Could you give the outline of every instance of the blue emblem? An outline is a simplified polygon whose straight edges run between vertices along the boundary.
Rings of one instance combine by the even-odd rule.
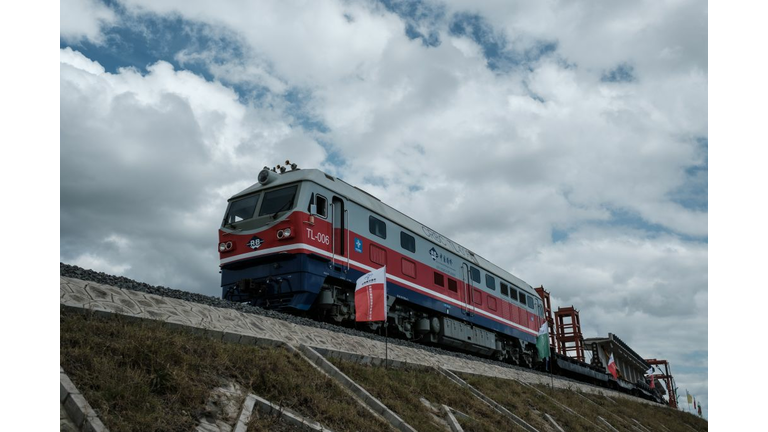
[[[361,253],[363,252],[363,242],[359,238],[355,238],[354,240],[355,250],[356,252]]]
[[[249,240],[247,244],[250,248],[255,250],[259,248],[263,243],[262,239],[256,236],[254,236]]]
[[[434,247],[429,250],[430,257],[431,256],[433,260],[433,261],[437,259],[438,255],[438,254]]]

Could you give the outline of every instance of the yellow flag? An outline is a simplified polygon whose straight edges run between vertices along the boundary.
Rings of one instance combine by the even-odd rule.
[[[686,390],[687,396],[688,405],[689,404],[693,403],[692,402],[692,397]]]

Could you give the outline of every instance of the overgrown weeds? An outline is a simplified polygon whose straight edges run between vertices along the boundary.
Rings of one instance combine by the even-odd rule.
[[[225,343],[187,332],[163,327],[160,323],[129,320],[120,317],[103,318],[85,314],[62,314],[60,320],[60,364],[109,428],[114,431],[190,431],[205,413],[205,403],[211,391],[224,380],[237,382],[247,390],[275,403],[289,408],[334,430],[343,431],[387,431],[389,427],[360,406],[332,380],[318,372],[297,355],[280,348],[268,348]]]
[[[430,413],[442,418],[442,412],[432,412],[419,398],[423,398],[438,406],[443,404],[467,414],[471,418],[459,420],[465,431],[512,431],[523,430],[506,417],[497,412],[471,394],[468,390],[454,383],[432,368],[407,368],[387,369],[383,367],[364,366],[338,359],[329,359],[344,373],[359,384],[397,414],[407,423],[421,432],[445,432],[446,424],[440,424]]]

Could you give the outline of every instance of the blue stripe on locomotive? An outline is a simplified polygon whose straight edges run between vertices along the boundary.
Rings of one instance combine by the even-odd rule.
[[[354,283],[364,272],[351,268],[345,273],[345,260],[339,260],[334,269],[327,259],[315,255],[301,254],[279,254],[253,259],[239,265],[247,265],[239,269],[237,265],[222,268],[222,296],[225,297],[230,288],[238,281],[244,279],[252,279],[263,281],[270,277],[282,280],[278,283],[274,283],[266,293],[266,299],[287,296],[288,302],[280,305],[281,308],[290,308],[302,311],[308,311],[314,303],[326,277],[331,276]],[[468,321],[479,326],[515,337],[523,341],[535,343],[535,336],[529,334],[476,313],[469,316],[458,306],[449,304],[393,282],[387,281],[388,294],[417,305],[457,319]]]

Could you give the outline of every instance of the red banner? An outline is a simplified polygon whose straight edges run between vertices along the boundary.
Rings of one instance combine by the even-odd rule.
[[[613,354],[611,354],[607,367],[608,370],[614,378],[614,379],[618,379],[618,374],[616,365],[614,359]]]
[[[355,316],[356,321],[385,321],[387,315],[386,311],[387,307],[386,282],[386,266],[362,276],[357,281],[355,292]]]

